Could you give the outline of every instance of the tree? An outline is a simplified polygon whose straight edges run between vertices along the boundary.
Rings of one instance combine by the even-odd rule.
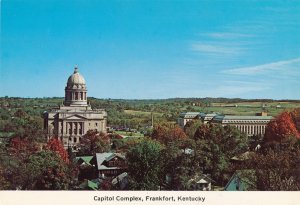
[[[164,124],[155,125],[152,133],[151,138],[157,140],[162,143],[165,144],[166,144],[171,141],[183,141],[187,139],[187,137],[182,128],[177,125],[167,124],[166,123]]]
[[[299,139],[300,139],[300,135],[293,120],[291,113],[288,112],[288,111],[284,111],[286,112],[283,112],[273,120],[270,121],[266,127],[265,135],[263,139],[265,143],[282,142],[286,140],[290,137],[295,137]]]
[[[290,112],[291,114],[291,116],[296,127],[296,128],[300,134],[300,108],[297,108]]]
[[[188,181],[197,173],[201,172],[197,166],[194,162],[194,145],[188,144],[191,152],[187,152],[181,148],[181,143],[176,142],[170,142],[163,148],[161,156],[163,162],[161,166],[161,175],[160,173],[161,184],[164,185],[166,189],[173,190],[188,190],[189,186]],[[167,175],[167,180],[165,179]]]
[[[243,169],[252,169],[255,173],[254,178],[252,181],[256,182],[256,187],[258,190],[271,191],[278,191],[282,190],[287,191],[296,191],[300,190],[300,169],[299,165],[300,159],[300,150],[298,145],[285,149],[267,149],[262,152],[256,153],[253,154],[248,162]]]
[[[184,131],[189,138],[193,139],[196,131],[197,131],[198,127],[202,124],[200,120],[198,119],[196,120],[194,120],[187,122],[184,128]]]
[[[23,161],[27,159],[30,155],[34,153],[38,150],[36,145],[37,144],[31,141],[27,138],[21,139],[23,138],[17,137],[15,137],[11,139],[8,150],[9,154],[16,157],[20,160]]]
[[[48,149],[58,154],[61,158],[61,159],[67,163],[69,163],[69,160],[68,153],[65,149],[61,141],[56,137],[52,137],[48,142],[46,146],[46,149]]]
[[[10,185],[10,184],[5,177],[5,172],[1,165],[0,166],[0,190],[5,190],[9,189]]]
[[[58,154],[49,150],[44,150],[32,154],[25,160],[21,160],[15,156],[11,157],[9,162],[6,167],[6,171],[5,175],[7,180],[10,184],[10,189],[33,190],[65,190],[69,189],[72,182],[71,177],[72,179],[73,175],[66,162],[64,162]]]
[[[194,137],[196,141],[195,156],[200,167],[202,167],[203,172],[210,173],[213,179],[217,181],[219,184],[223,185],[228,181],[230,173],[226,173],[229,171],[230,159],[235,156],[244,152],[247,150],[247,136],[234,127],[230,126],[223,127],[222,125],[216,124],[202,124],[197,130]]]
[[[72,175],[70,171],[66,162],[61,159],[61,156],[55,152],[50,151],[46,150],[35,154],[30,157],[26,166],[24,170],[25,175],[29,178],[26,189],[49,190],[65,190],[69,189],[70,183],[71,185]]]
[[[130,149],[126,156],[128,163],[128,171],[130,179],[130,185],[133,190],[157,190],[160,183],[159,176],[160,169],[161,165],[161,160],[160,156],[161,154],[162,146],[159,142],[149,139],[145,139]]]
[[[82,155],[93,155],[100,152],[106,152],[110,150],[110,140],[108,136],[107,136],[103,133],[99,133],[98,131],[94,130],[89,130],[82,138],[80,144],[80,152],[78,152]]]

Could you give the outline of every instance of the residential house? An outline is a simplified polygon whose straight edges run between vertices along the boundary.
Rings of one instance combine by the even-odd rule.
[[[254,170],[237,170],[233,175],[225,187],[224,191],[252,191],[257,190],[256,185],[256,181],[257,181],[256,177],[255,172]]]
[[[91,161],[91,163],[96,165],[96,167],[99,179],[100,178],[107,178],[107,177],[111,178],[115,177],[124,172],[126,172],[127,168],[127,164],[125,158],[125,156],[119,153],[115,153],[109,152],[111,153],[96,153],[96,157]]]
[[[93,179],[97,177],[96,167],[91,162],[94,157],[92,156],[80,156],[75,158],[77,166],[78,166],[79,172],[78,176],[78,180],[81,181],[85,179],[89,179],[89,180]]]
[[[203,175],[196,176],[188,181],[189,185],[190,185],[190,189],[195,190],[207,191],[211,191],[212,189],[212,182],[216,182],[215,181],[211,179],[209,175],[201,174]]]

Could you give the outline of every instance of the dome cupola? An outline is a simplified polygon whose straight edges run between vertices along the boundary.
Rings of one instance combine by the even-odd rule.
[[[78,71],[78,67],[75,67],[74,72],[68,79],[67,84],[68,85],[72,86],[72,85],[76,84],[74,85],[85,85],[86,83],[85,84],[85,79],[83,77]]]
[[[86,83],[84,77],[79,73],[77,65],[74,70],[74,73],[68,78],[67,85],[65,88],[65,98],[64,105],[69,106],[87,106],[87,94]]]

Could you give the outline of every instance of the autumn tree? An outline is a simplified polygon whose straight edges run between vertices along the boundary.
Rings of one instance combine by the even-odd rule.
[[[294,137],[298,139],[300,139],[300,135],[293,120],[292,115],[289,111],[284,111],[274,119],[270,121],[266,127],[264,139],[263,139],[265,143],[279,143],[283,142],[289,138],[290,137]]]
[[[27,182],[23,188],[25,189],[40,190],[68,190],[72,181],[72,175],[68,166],[66,162],[62,160],[61,156],[56,152],[48,150],[44,150],[35,154],[31,156],[26,164],[26,168],[24,170],[24,174],[23,176],[27,178]]]
[[[50,150],[58,154],[61,158],[61,159],[67,163],[69,163],[69,159],[68,154],[63,145],[61,141],[56,137],[52,137],[48,142],[46,146],[46,149]]]
[[[295,109],[290,112],[291,114],[291,116],[296,127],[296,128],[300,134],[300,108],[297,108]]]
[[[157,190],[160,183],[159,176],[161,168],[161,154],[162,146],[159,142],[149,139],[144,139],[139,143],[132,147],[127,154],[126,157],[128,161],[128,171],[131,189],[136,190]]]
[[[26,160],[29,156],[37,151],[37,144],[34,142],[33,142],[27,138],[13,137],[15,138],[12,138],[9,144],[8,152],[11,156],[15,156],[16,157],[20,160],[22,161]]]
[[[93,155],[96,153],[106,152],[110,150],[110,138],[103,133],[99,133],[98,131],[94,130],[89,130],[82,138],[80,142],[80,149],[79,154],[84,155]]]
[[[159,124],[155,125],[152,133],[151,138],[157,140],[162,143],[165,144],[166,144],[171,141],[183,141],[188,138],[187,137],[182,128],[177,125],[169,124],[163,123],[165,124]]]

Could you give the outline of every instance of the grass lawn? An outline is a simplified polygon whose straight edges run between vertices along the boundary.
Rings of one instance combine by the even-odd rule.
[[[133,132],[119,131],[115,131],[115,133],[125,136],[136,137],[144,137],[144,135],[142,133],[138,132]]]

